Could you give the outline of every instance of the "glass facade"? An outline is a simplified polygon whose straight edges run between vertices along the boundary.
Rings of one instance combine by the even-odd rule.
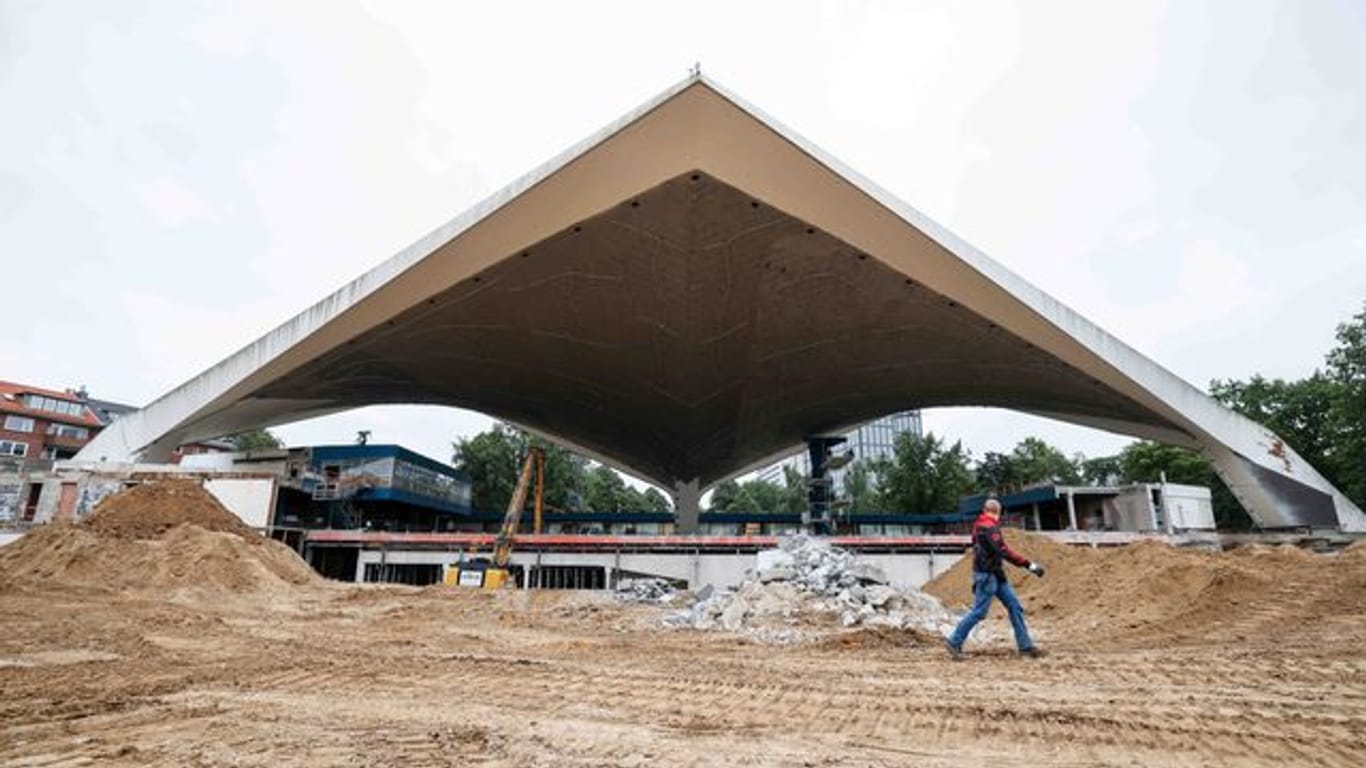
[[[395,464],[393,479],[393,488],[440,501],[453,507],[466,509],[470,506],[471,494],[470,483],[463,478],[438,471],[400,459]]]
[[[468,478],[449,467],[395,446],[342,446],[312,448],[310,472],[316,480],[310,484],[306,478],[302,486],[317,499],[347,499],[359,495],[365,499],[405,501],[448,512],[469,511],[471,490]]]
[[[923,434],[920,411],[905,411],[892,414],[864,424],[846,433],[847,442],[836,449],[836,454],[853,449],[855,461],[865,461],[881,458],[890,458],[893,454],[895,439],[900,434],[908,432],[917,435]],[[758,478],[779,483],[783,482],[783,466],[792,466],[804,475],[810,476],[810,460],[803,445],[796,454],[758,471]],[[837,491],[841,489],[842,472],[838,471],[832,473]]]

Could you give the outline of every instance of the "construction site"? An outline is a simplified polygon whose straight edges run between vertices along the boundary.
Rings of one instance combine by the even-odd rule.
[[[949,660],[940,636],[972,597],[966,560],[919,589],[894,584],[826,542],[788,539],[738,585],[702,593],[642,582],[615,591],[484,589],[343,584],[322,579],[288,548],[251,531],[194,482],[144,484],[108,499],[82,523],[47,525],[0,549],[0,692],[0,761],[7,765],[385,765],[594,766],[1361,765],[1366,706],[1366,543],[1323,555],[1288,546],[1205,552],[1150,542],[1115,548],[1070,547],[1036,534],[1010,532],[1011,544],[1050,568],[1043,580],[1018,571],[1018,589],[1045,659],[1018,659],[999,608],[973,636],[965,663]]]
[[[198,375],[63,448],[42,472],[3,479],[3,510],[23,528],[0,542],[0,762],[5,765],[958,766],[1366,765],[1366,513],[1273,430],[1226,406],[1136,351],[694,69],[688,77]],[[999,407],[1186,449],[1206,463],[1255,530],[1235,536],[1216,529],[1209,489],[1142,477],[1123,489],[1053,484],[960,501],[961,509],[890,509],[838,520],[830,472],[854,458],[841,434],[878,419],[940,406]],[[543,449],[527,447],[507,509],[475,509],[468,475],[395,445],[342,445],[185,457],[186,447],[313,417],[384,403],[474,409],[655,487],[664,507],[639,517],[542,509]],[[998,606],[960,648],[949,638],[974,599],[975,514],[1004,506],[1011,579],[1037,646],[1026,646]],[[703,511],[703,497],[720,485],[806,450],[805,510],[730,516]],[[11,454],[23,456],[42,410],[72,418],[85,406],[61,393],[15,392]]]

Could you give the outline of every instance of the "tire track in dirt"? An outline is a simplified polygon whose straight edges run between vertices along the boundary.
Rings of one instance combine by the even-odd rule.
[[[866,685],[842,675],[801,684],[684,674],[667,665],[661,670],[566,661],[548,662],[483,657],[451,660],[456,667],[421,676],[444,689],[479,691],[479,703],[502,708],[542,699],[548,714],[604,713],[636,723],[717,722],[720,727],[748,731],[781,729],[785,724],[819,722],[824,729],[859,739],[903,743],[910,733],[917,744],[960,741],[965,732],[985,728],[1006,740],[1044,746],[1063,737],[1103,744],[1212,757],[1227,753],[1258,754],[1272,760],[1349,755],[1356,743],[1351,728],[1366,725],[1366,714],[1359,705],[1351,718],[1312,712],[1312,701],[1280,692],[1280,700],[1264,698],[1256,702],[1263,710],[1248,709],[1245,688],[1231,687],[1226,697],[1218,694],[1224,675],[1187,675],[1183,688],[1152,700],[1158,688],[1140,690],[1149,695],[1132,705],[1115,705],[1116,697],[1131,686],[1138,675],[1112,665],[1092,665],[1089,689],[1097,693],[1063,705],[1052,704],[1055,675],[1042,665],[1012,684],[1015,696],[1003,705],[1004,690],[974,695],[972,687],[948,678],[928,685],[921,678],[885,679],[878,685]],[[344,675],[305,678],[287,677],[260,681],[260,686],[346,691],[355,684]],[[397,696],[417,681],[397,670],[383,686],[373,686],[369,692]],[[1205,712],[1223,706],[1222,721],[1208,722]],[[1041,691],[1033,693],[1035,676]]]
[[[247,604],[179,607],[66,594],[55,621],[33,623],[27,645],[57,650],[73,636],[89,637],[87,651],[113,660],[54,666],[0,667],[0,764],[220,765],[461,764],[498,766],[793,765],[994,765],[1135,763],[1145,765],[1361,765],[1360,733],[1366,732],[1366,660],[1357,649],[1366,632],[1359,617],[1344,616],[1323,644],[1303,636],[1288,646],[1252,637],[1238,644],[1200,637],[1183,646],[1093,648],[1061,638],[1052,657],[1035,663],[989,647],[962,664],[950,663],[937,646],[766,648],[723,636],[630,628],[640,613],[608,604],[583,612],[579,595],[512,602],[396,590],[354,598],[342,591],[263,609]],[[52,610],[37,593],[21,598],[0,593],[0,609],[27,617]],[[22,658],[26,648],[0,639],[0,657]],[[1249,609],[1249,628],[1270,619]]]

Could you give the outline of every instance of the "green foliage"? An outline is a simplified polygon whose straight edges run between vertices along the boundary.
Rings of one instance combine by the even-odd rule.
[[[668,513],[672,511],[672,505],[667,497],[655,488],[651,487],[646,489],[641,496],[644,511],[658,514]]]
[[[736,514],[756,514],[786,511],[789,497],[788,489],[770,481],[755,478],[739,484],[733,480],[718,485],[712,494],[708,507],[709,511]],[[806,504],[804,495],[801,503]]]
[[[793,514],[800,514],[808,510],[808,477],[791,466],[785,465],[783,469],[784,475],[784,481],[779,509],[782,513]]]
[[[646,512],[669,512],[672,507],[667,497],[654,487],[642,492],[627,484],[619,474],[605,465],[593,464],[578,454],[505,423],[495,423],[491,428],[471,438],[463,438],[454,443],[453,465],[469,474],[471,481],[472,503],[475,509],[501,512],[506,510],[528,449],[532,446],[540,448],[545,458],[545,506],[551,509],[579,509],[598,513]]]
[[[510,501],[529,446],[535,446],[541,449],[545,458],[545,504],[550,507],[567,508],[582,482],[586,461],[566,449],[504,423],[495,423],[491,428],[471,438],[462,438],[455,443],[452,462],[456,468],[467,473],[471,480],[472,506],[478,510],[503,512]]]
[[[1366,308],[1353,318],[1337,327],[1336,336],[1338,344],[1329,354],[1327,360],[1328,374],[1340,387],[1333,411],[1334,428],[1339,440],[1334,452],[1333,468],[1338,487],[1360,506],[1366,507]]]
[[[1121,458],[1117,455],[1082,459],[1080,471],[1084,483],[1095,486],[1107,486],[1119,484],[1125,480],[1122,465]]]
[[[753,478],[741,483],[731,479],[713,488],[707,507],[708,511],[731,514],[799,514],[807,510],[806,476],[789,465],[783,468],[783,480],[781,484],[765,479]]]
[[[605,465],[597,464],[585,474],[583,485],[582,501],[584,509],[599,513],[618,513],[633,510],[631,490],[620,475]]]
[[[1253,524],[1246,512],[1233,496],[1208,460],[1202,455],[1189,449],[1148,441],[1140,441],[1127,446],[1116,458],[1120,467],[1120,480],[1124,483],[1157,483],[1164,475],[1170,483],[1208,486],[1211,490],[1212,502],[1216,526],[1222,529],[1250,529]]]
[[[668,498],[658,490],[652,487],[643,492],[625,482],[621,475],[606,465],[596,464],[583,475],[582,509],[597,513],[632,513],[636,512],[667,513],[672,511],[672,505]]]
[[[1179,484],[1205,485],[1209,483],[1212,468],[1208,460],[1199,453],[1180,447],[1149,441],[1139,441],[1125,447],[1118,457],[1123,483],[1147,483],[1158,482],[1164,474],[1168,482]]]
[[[876,507],[887,512],[913,514],[939,514],[956,510],[959,499],[974,488],[974,477],[968,465],[970,454],[958,441],[949,447],[931,433],[920,436],[910,433],[901,433],[895,440],[893,458],[876,461],[873,468],[878,478]]]
[[[1022,441],[1008,454],[987,452],[977,466],[975,474],[978,487],[984,490],[1004,493],[1041,483],[1077,484],[1081,482],[1081,458],[1070,459],[1058,449],[1035,437],[1029,437]]]
[[[865,459],[857,459],[846,468],[842,481],[844,498],[849,501],[848,512],[852,515],[877,513],[877,495],[875,485],[876,475],[871,462]]]
[[[269,449],[276,449],[284,447],[284,443],[277,437],[266,429],[255,429],[234,434],[228,437],[238,451],[243,451]]]
[[[740,493],[740,485],[733,479],[719,484],[712,491],[707,506],[708,511],[719,512],[728,512],[736,506],[738,497]]]
[[[1210,387],[1211,395],[1226,406],[1264,425],[1282,438],[1298,453],[1331,480],[1335,479],[1335,453],[1343,438],[1337,433],[1341,422],[1336,412],[1342,393],[1340,383],[1317,371],[1307,379],[1291,381],[1254,376],[1247,381],[1212,381]]]
[[[1225,405],[1268,427],[1345,494],[1359,505],[1366,505],[1366,309],[1336,328],[1337,346],[1330,351],[1326,360],[1326,371],[1316,371],[1305,379],[1290,381],[1254,376],[1246,381],[1213,381],[1210,388],[1212,396]]]

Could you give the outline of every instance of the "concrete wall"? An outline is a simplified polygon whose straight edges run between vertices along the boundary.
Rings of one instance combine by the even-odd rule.
[[[519,552],[512,555],[512,564],[529,569],[534,566],[597,566],[607,569],[609,584],[614,584],[617,571],[651,575],[686,581],[692,590],[709,584],[719,587],[735,586],[744,579],[746,571],[755,567],[755,554],[631,553],[545,553]],[[949,568],[961,558],[963,554],[917,553],[913,554],[861,554],[859,559],[883,568],[895,586],[918,588]],[[362,550],[358,558],[355,580],[362,581],[367,564],[412,565],[452,565],[460,559],[459,552]]]
[[[21,480],[21,476],[15,476],[0,477],[0,525],[7,525],[18,521],[22,516],[24,502],[28,485],[27,480]]]
[[[272,478],[206,478],[203,484],[204,488],[229,510],[238,516],[247,525],[256,528],[263,528],[268,525],[274,508],[276,491],[276,481]]]
[[[56,521],[62,513],[61,502],[63,486],[69,486],[73,497],[68,512],[73,520],[85,518],[105,498],[139,482],[172,479],[198,481],[226,508],[252,527],[262,528],[267,525],[274,508],[277,486],[277,478],[243,473],[228,473],[224,476],[216,476],[210,472],[182,470],[174,465],[117,465],[111,464],[82,469],[61,466],[54,475],[45,475],[34,520],[37,524]]]

